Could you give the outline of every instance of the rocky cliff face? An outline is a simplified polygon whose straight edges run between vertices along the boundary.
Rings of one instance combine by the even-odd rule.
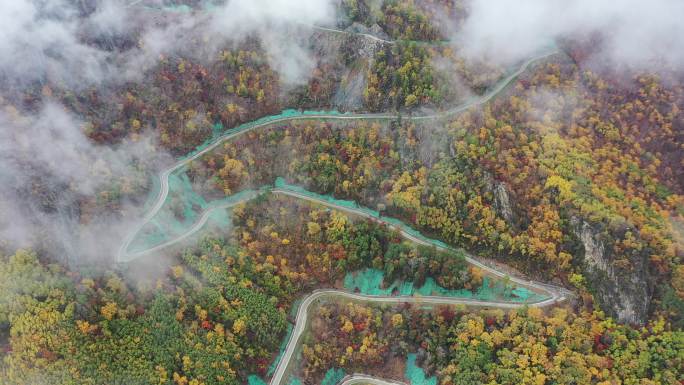
[[[491,174],[485,173],[484,178],[485,190],[493,195],[494,200],[493,203],[495,211],[499,215],[511,226],[515,227],[517,219],[514,210],[512,200],[510,196],[509,190],[505,183],[494,180]]]
[[[612,263],[613,258],[606,245],[607,238],[597,229],[585,221],[578,218],[572,218],[572,229],[583,245],[584,255],[585,274],[599,304],[606,313],[622,322],[632,324],[642,324],[646,321],[651,299],[651,292],[648,282],[648,268],[645,256],[634,256],[629,259],[633,267],[628,271],[619,270],[614,267]]]
[[[578,217],[573,217],[571,221],[571,230],[583,248],[583,254],[578,256],[579,260],[583,261],[583,272],[589,283],[601,308],[609,315],[623,323],[634,324],[642,324],[646,322],[651,301],[652,291],[649,282],[647,255],[620,256],[629,260],[631,269],[617,269],[612,262],[616,259],[612,254],[611,237],[604,233],[598,225],[593,225]],[[510,226],[515,226],[520,217],[516,212],[514,201],[505,183],[496,180],[487,172],[484,176],[485,190],[493,195],[493,205],[498,215],[502,217]]]
[[[498,213],[510,224],[514,223],[514,218],[512,206],[510,200],[508,191],[503,183],[497,182],[494,186],[493,191],[495,199],[495,207]]]

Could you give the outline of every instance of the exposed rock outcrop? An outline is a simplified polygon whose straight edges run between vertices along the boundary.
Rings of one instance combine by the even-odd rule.
[[[355,63],[351,63],[347,66],[347,70],[342,76],[340,85],[333,97],[332,104],[341,110],[350,111],[358,110],[362,109],[364,101],[363,96],[367,81],[366,76],[366,72],[372,66],[374,58],[378,50],[382,49],[386,42],[379,40],[357,35],[348,35],[345,49],[353,56]],[[386,36],[382,30],[370,29],[358,23],[354,23],[345,31],[357,33],[365,33],[382,39]]]
[[[486,190],[493,195],[494,199],[493,205],[496,213],[504,219],[509,226],[515,227],[517,219],[515,214],[513,205],[509,190],[504,182],[494,180],[491,174],[485,172],[484,181]]]
[[[389,40],[390,38],[378,24],[374,24],[370,27],[366,27],[365,25],[355,22],[349,26],[346,30],[351,33],[360,34],[366,34],[374,36],[382,40]]]
[[[332,104],[339,109],[345,111],[354,111],[362,109],[364,105],[363,93],[367,84],[364,70],[350,69],[343,75],[340,85],[332,99]]]
[[[514,216],[508,191],[504,183],[495,182],[493,191],[495,200],[494,202],[496,211],[505,219],[507,223],[511,224],[514,223]]]
[[[646,258],[642,256],[631,256],[630,261],[632,268],[628,271],[616,269],[612,264],[613,258],[609,249],[606,245],[607,237],[597,229],[584,220],[574,217],[571,224],[584,249],[584,270],[596,299],[603,310],[608,314],[621,322],[632,324],[643,324],[647,319],[651,298],[651,292],[648,281],[648,268]]]

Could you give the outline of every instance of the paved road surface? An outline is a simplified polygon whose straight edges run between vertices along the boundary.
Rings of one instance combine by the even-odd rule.
[[[430,306],[464,304],[469,306],[512,309],[524,306],[546,307],[564,301],[568,293],[565,289],[551,285],[510,277],[511,282],[548,295],[547,299],[534,303],[517,303],[494,301],[487,301],[439,296],[376,296],[357,294],[336,290],[317,290],[307,296],[299,307],[293,332],[271,380],[270,385],[283,385],[286,380],[287,369],[292,360],[301,336],[306,329],[309,310],[316,301],[323,298],[339,298],[374,303],[388,303],[392,304],[417,303]],[[255,129],[280,123],[302,120],[387,120],[399,118],[398,114],[391,113],[381,114],[315,114],[284,117],[258,124],[239,132],[228,132],[197,153],[174,164],[159,175],[160,187],[153,205],[123,241],[117,255],[118,262],[127,262],[176,243],[202,228],[213,210],[229,207],[241,202],[234,202],[218,206],[204,212],[198,221],[179,237],[148,249],[132,253],[128,251],[133,240],[141,230],[161,209],[169,194],[169,176],[175,171],[212,150],[225,141],[232,139]],[[502,80],[486,94],[481,97],[447,110],[432,114],[401,117],[410,120],[424,120],[448,117],[464,111],[474,106],[486,103],[500,92],[531,64],[556,53],[552,51],[535,57],[526,61],[514,72]],[[336,209],[371,218],[398,230],[404,238],[420,244],[429,245],[444,249],[443,247],[414,236],[403,229],[388,223],[361,210],[341,206],[285,189],[272,189],[273,193],[287,195],[323,204]],[[401,382],[381,379],[361,374],[355,374],[344,378],[340,385],[368,384],[373,385],[406,385]],[[506,274],[482,263],[467,254],[467,261],[494,276],[503,278]],[[369,38],[381,40],[368,34]],[[245,200],[253,198],[248,195]]]
[[[132,256],[128,252],[131,243],[140,231],[159,211],[163,206],[168,196],[169,190],[169,176],[175,171],[181,168],[190,162],[199,158],[212,150],[225,141],[238,137],[258,128],[286,122],[303,120],[387,120],[399,118],[399,114],[347,114],[343,115],[327,114],[316,114],[279,118],[259,124],[238,132],[231,132],[219,137],[212,143],[192,156],[181,160],[162,172],[159,176],[160,188],[154,204],[145,215],[125,238],[117,253],[117,261],[122,262],[130,261]],[[532,63],[545,58],[557,52],[551,51],[530,59],[521,64],[517,70],[502,80],[491,90],[485,95],[477,99],[465,103],[448,110],[432,114],[416,116],[408,116],[402,118],[412,120],[422,120],[437,119],[455,115],[477,105],[486,103],[499,93],[528,67]],[[136,255],[145,255],[140,252]]]

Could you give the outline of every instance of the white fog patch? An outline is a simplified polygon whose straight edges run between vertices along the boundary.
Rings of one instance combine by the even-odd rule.
[[[659,0],[647,1],[629,0],[607,1],[577,0],[469,0],[470,13],[464,26],[452,37],[466,46],[469,54],[480,56],[485,55],[507,63],[527,57],[558,39],[564,37],[584,37],[597,33],[601,36],[603,44],[600,59],[643,69],[658,65],[673,66],[681,65],[684,61],[684,24],[680,21],[684,12],[684,2],[677,0]]]
[[[257,34],[261,39],[267,52],[271,66],[280,74],[283,81],[286,85],[302,84],[306,82],[315,66],[315,61],[312,53],[308,51],[305,45],[306,39],[302,39],[302,31],[310,34],[312,25],[325,25],[335,22],[335,9],[331,0],[231,0],[213,15],[212,25],[215,30],[230,38],[242,38],[251,34]]]
[[[147,8],[137,8],[122,0],[96,0],[87,2],[68,0],[13,0],[4,2],[0,14],[0,80],[12,86],[5,89],[13,101],[28,86],[37,82],[78,92],[89,87],[104,88],[117,86],[125,82],[142,80],[145,72],[158,64],[161,57],[177,54],[201,57],[227,44],[238,43],[248,37],[258,37],[267,52],[273,68],[279,72],[285,84],[300,84],[308,81],[316,60],[307,48],[311,25],[333,23],[335,10],[331,0],[273,0],[232,0],[210,12],[196,11],[171,14]],[[48,239],[53,254],[88,260],[111,258],[141,209],[127,201],[104,217],[91,217],[82,223],[81,200],[85,197],[91,198],[132,175],[135,168],[142,164],[148,169],[168,155],[157,151],[150,134],[135,142],[127,141],[117,146],[97,146],[84,133],[84,122],[55,100],[43,96],[43,100],[34,100],[29,110],[0,109],[0,243],[7,242],[14,246],[44,245]],[[118,45],[123,39],[128,48],[121,50]]]
[[[133,219],[123,220],[114,215],[109,217],[93,218],[86,223],[81,223],[79,200],[86,196],[95,196],[101,191],[106,190],[114,183],[134,183],[135,167],[149,168],[164,155],[156,152],[152,137],[145,134],[136,142],[127,141],[116,147],[94,145],[83,133],[84,124],[58,104],[48,100],[44,107],[34,115],[26,116],[13,109],[0,110],[0,195],[0,241],[19,247],[48,243],[58,249],[62,256],[75,260],[100,260],[112,257],[126,230],[130,228]],[[127,212],[129,203],[124,201],[119,212]]]
[[[128,11],[127,7],[123,2],[115,1],[104,1],[89,18],[88,23],[92,29],[100,33],[115,34],[119,34],[127,32],[128,29],[134,27],[130,24],[131,20],[128,16]]]
[[[97,187],[107,182],[111,177],[124,175],[128,170],[128,166],[135,159],[154,149],[147,139],[127,146],[121,146],[119,151],[110,147],[94,145],[83,133],[84,124],[68,112],[59,104],[48,101],[38,115],[32,117],[10,116],[6,113],[0,113],[0,164],[4,165],[0,173],[6,177],[8,173],[25,174],[31,169],[38,169],[57,177],[59,181],[70,185],[73,190],[79,193],[89,195],[94,193]],[[28,164],[32,168],[25,168]]]
[[[105,53],[81,43],[77,37],[78,21],[78,13],[71,3],[59,0],[43,2],[28,0],[4,1],[0,13],[0,74],[13,81],[27,81],[38,80],[51,76],[72,86],[76,86],[81,82],[99,82],[103,77],[107,65]]]

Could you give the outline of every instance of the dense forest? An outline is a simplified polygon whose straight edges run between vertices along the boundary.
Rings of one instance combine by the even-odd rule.
[[[391,304],[329,296],[311,303],[302,338],[286,373],[291,385],[336,385],[330,378],[359,373],[415,385],[406,373],[411,364],[440,385],[493,384],[684,384],[684,79],[679,68],[651,70],[597,64],[596,51],[609,46],[609,38],[592,33],[557,38],[544,58],[506,61],[475,53],[463,32],[477,3],[454,0],[330,0],[333,17],[315,19],[316,8],[293,23],[275,2],[259,28],[223,32],[211,22],[232,3],[177,0],[126,5],[121,12],[135,27],[110,34],[73,22],[75,40],[107,58],[99,66],[119,68],[115,78],[74,85],[55,65],[33,80],[13,79],[0,60],[0,65],[0,187],[0,384],[62,384],[265,385],[271,378],[292,335],[303,298],[324,289],[367,296],[357,277],[381,277],[374,288],[390,297],[462,295],[464,304]],[[119,260],[121,239],[144,220],[151,239],[165,226],[146,216],[171,182],[165,172],[176,163],[172,176],[188,182],[187,188],[170,187],[159,207],[180,224],[240,192],[260,190],[253,199],[216,211],[229,220],[217,227],[210,219],[184,241],[126,262]],[[528,304],[511,277],[559,288],[563,299],[551,298],[551,305]],[[48,6],[33,16],[91,20],[101,3],[68,0],[62,13]],[[277,181],[352,205],[350,210],[277,193]],[[389,224],[399,222],[444,248],[420,244]],[[145,33],[156,28],[181,47],[162,49]],[[260,6],[236,1],[249,24]],[[216,142],[216,146],[188,161],[187,156]],[[499,288],[503,293],[480,299],[477,294]],[[88,229],[102,237],[91,239],[81,234]],[[256,128],[234,131],[257,120]],[[50,60],[64,56],[49,49]]]
[[[173,267],[153,288],[132,288],[117,273],[94,278],[67,271],[57,265],[43,265],[32,252],[20,251],[4,259],[0,273],[3,291],[13,293],[12,300],[0,303],[0,321],[11,326],[1,373],[2,383],[43,383],[84,384],[137,383],[210,384],[245,383],[248,373],[264,374],[285,331],[287,303],[298,290],[301,273],[289,270],[286,260],[268,256],[261,263],[252,259],[249,252],[238,250],[218,240],[206,239],[193,251],[183,255],[184,264]],[[409,352],[417,352],[420,365],[444,384],[497,383],[579,383],[674,384],[681,380],[681,352],[684,347],[683,333],[669,330],[664,319],[655,320],[644,328],[635,329],[617,324],[601,312],[574,313],[563,307],[546,313],[538,309],[480,312],[465,309],[444,307],[429,311],[414,307],[380,309],[352,303],[328,303],[317,306],[310,334],[303,346],[302,374],[306,383],[318,383],[329,367],[386,375],[392,372],[392,363]],[[325,267],[314,266],[316,276],[328,277]]]
[[[1,259],[0,272],[1,289],[8,294],[0,304],[0,321],[6,338],[5,359],[0,378],[12,383],[47,381],[65,383],[149,383],[204,384],[245,383],[248,374],[265,374],[272,357],[285,333],[287,315],[295,299],[316,287],[334,287],[347,272],[370,266],[386,271],[389,280],[408,280],[420,283],[430,275],[446,288],[471,288],[482,284],[482,274],[466,264],[462,256],[404,243],[396,234],[372,222],[356,220],[336,211],[328,211],[307,204],[297,205],[287,199],[266,196],[235,210],[235,242],[227,242],[219,238],[205,238],[183,254],[177,264],[157,281],[131,287],[120,273],[88,274],[69,271],[58,265],[42,263],[33,252],[22,250]]]
[[[541,66],[511,90],[510,99],[502,98],[481,112],[466,113],[452,122],[446,122],[442,135],[453,144],[440,146],[433,133],[426,135],[423,127],[410,123],[388,125],[363,123],[352,128],[325,124],[304,124],[285,129],[277,127],[225,145],[191,166],[190,176],[199,181],[213,181],[213,187],[230,193],[240,185],[257,185],[271,181],[277,176],[286,176],[317,191],[357,200],[370,207],[384,204],[388,213],[404,218],[450,242],[464,243],[486,255],[501,256],[525,270],[549,273],[594,292],[600,300],[616,293],[598,285],[607,275],[611,283],[618,286],[618,295],[628,301],[639,301],[628,311],[616,308],[612,314],[634,322],[642,322],[651,311],[664,311],[676,321],[681,320],[681,301],[674,295],[681,279],[681,266],[670,220],[682,214],[681,186],[665,184],[676,180],[672,166],[663,165],[661,158],[672,162],[674,153],[652,154],[648,158],[627,152],[626,144],[636,140],[635,134],[627,133],[608,142],[593,124],[602,121],[594,115],[604,111],[601,94],[588,94],[581,98],[588,104],[566,112],[561,100],[554,100],[558,110],[550,110],[541,122],[528,112],[540,81],[571,83],[581,80],[569,61]],[[605,253],[587,258],[588,238],[605,246]],[[635,286],[621,290],[617,276],[634,277]],[[576,122],[566,127],[563,112],[575,116]],[[679,138],[670,136],[671,151],[677,152]],[[545,130],[556,128],[557,132],[537,132],[542,123]],[[651,304],[651,297],[668,299]],[[571,73],[561,76],[561,66]],[[516,117],[533,118],[518,123]],[[646,115],[634,110],[634,118]],[[677,108],[676,104],[664,108]]]
[[[397,358],[415,352],[421,366],[427,369],[428,373],[437,375],[441,384],[642,384],[675,384],[681,380],[682,334],[663,330],[663,321],[658,321],[640,330],[618,325],[599,312],[576,315],[559,308],[547,315],[535,308],[511,312],[497,311],[474,313],[464,308],[442,308],[429,312],[413,307],[391,308],[376,308],[353,303],[326,303],[318,308],[310,335],[303,348],[302,376],[317,384],[329,367],[343,368],[348,372],[365,372],[390,377]]]

